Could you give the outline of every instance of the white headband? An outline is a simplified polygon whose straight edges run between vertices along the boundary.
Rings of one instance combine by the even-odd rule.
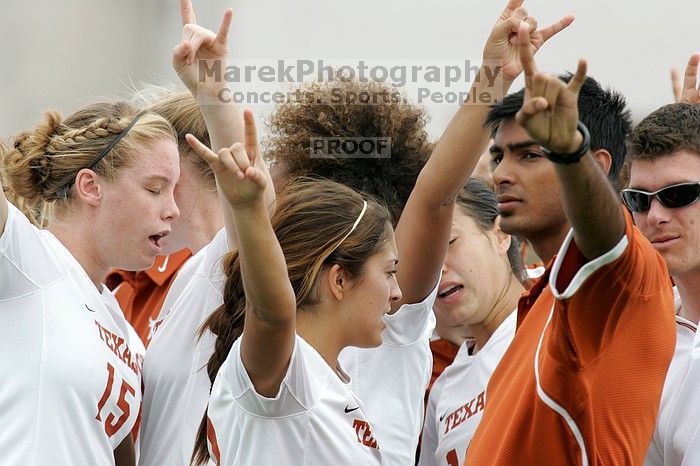
[[[363,207],[359,215],[352,226],[348,233],[341,239],[333,249],[332,252],[336,250],[349,236],[351,234],[354,232],[365,213],[368,205],[366,200],[363,200]]]

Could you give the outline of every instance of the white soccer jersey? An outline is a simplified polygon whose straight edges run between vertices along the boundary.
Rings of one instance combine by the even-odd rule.
[[[169,291],[154,329],[144,363],[144,396],[140,440],[139,466],[188,465],[193,450],[195,438],[208,401],[211,384],[205,368],[213,351],[213,336],[208,331],[199,341],[197,334],[205,319],[223,303],[222,292],[225,281],[221,260],[229,250],[226,233],[223,228],[208,245],[191,258],[180,270]]]
[[[700,465],[700,339],[697,332],[697,325],[679,316],[676,316],[676,348],[665,381],[654,434],[645,462],[645,466],[693,466]],[[675,289],[676,309],[680,309],[681,301]]]
[[[211,313],[223,303],[222,291],[225,282],[221,259],[229,251],[225,230],[221,230],[213,241],[183,266],[170,289],[146,355],[144,366],[144,396],[139,466],[184,465],[189,464],[197,431],[209,399],[210,382],[205,368],[213,350],[213,336],[207,333],[200,341],[195,336],[202,324]],[[435,323],[432,307],[438,287],[421,303],[404,305],[395,314],[383,316],[388,327],[383,332],[384,341],[381,347],[369,349],[346,348],[338,359],[353,381],[354,392],[364,401],[377,437],[383,445],[384,465],[404,465],[412,462],[422,424],[424,392],[430,378],[432,359],[429,347],[429,338]]]
[[[210,424],[208,435],[210,452],[219,466],[282,465],[317,466],[340,465],[382,465],[382,446],[373,435],[371,424],[362,403],[352,390],[352,381],[344,382],[313,347],[297,335],[290,363],[277,395],[273,398],[266,398],[256,392],[240,357],[240,338],[235,342],[213,385],[208,412]]]
[[[346,348],[339,354],[339,362],[351,377],[354,392],[362,399],[376,438],[381,446],[383,466],[403,466],[415,463],[415,454],[423,423],[424,407],[424,395],[432,374],[432,354],[429,343],[435,324],[435,318],[432,309],[438,290],[437,286],[421,303],[405,304],[394,314],[384,316],[386,328],[383,332],[383,344],[376,348]]]
[[[466,451],[482,417],[486,399],[486,388],[492,374],[514,337],[516,326],[517,312],[512,312],[501,324],[482,349],[474,355],[469,355],[467,345],[463,344],[460,348],[453,363],[444,370],[434,383],[429,396],[419,462],[419,466],[459,466],[463,461]]]
[[[144,346],[129,336],[134,334],[110,292],[100,294],[84,270],[71,254],[50,232],[35,228],[20,211],[9,203],[9,215],[0,242],[0,369],[0,457],[0,463],[10,466],[59,465],[114,465],[113,451],[131,431],[137,421],[141,400],[141,369]]]

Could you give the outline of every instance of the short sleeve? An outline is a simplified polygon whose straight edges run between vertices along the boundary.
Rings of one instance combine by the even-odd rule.
[[[15,206],[8,202],[8,216],[3,234],[0,238],[0,300],[8,300],[27,295],[37,290],[42,289],[66,275],[64,268],[49,246],[41,231],[34,226],[29,221]]]
[[[402,305],[394,314],[384,316],[384,320],[387,326],[383,333],[383,345],[392,346],[399,346],[410,345],[418,341],[429,340],[435,325],[435,317],[432,311],[432,307],[437,296],[438,286],[436,285],[432,292],[420,303],[406,304]]]
[[[560,349],[570,354],[561,356],[561,360],[571,357],[582,367],[600,355],[608,345],[625,319],[633,319],[641,313],[655,313],[658,319],[668,314],[672,288],[665,263],[661,257],[633,224],[630,215],[625,211],[626,233],[610,251],[591,261],[587,261],[578,248],[573,237],[573,229],[569,232],[553,264],[549,280],[549,287],[556,300],[552,320],[556,334],[563,337]],[[651,316],[646,315],[638,322],[649,321]],[[651,332],[647,338],[654,338]]]
[[[224,365],[217,378],[222,377],[229,386],[231,395],[238,405],[248,412],[261,417],[272,418],[293,416],[310,410],[314,405],[318,396],[312,371],[306,366],[307,352],[303,341],[297,336],[286,374],[275,397],[269,398],[257,393],[243,364],[240,351],[241,337],[235,342]]]

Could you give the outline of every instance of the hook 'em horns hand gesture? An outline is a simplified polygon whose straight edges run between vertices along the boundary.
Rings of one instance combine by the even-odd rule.
[[[218,91],[217,85],[225,85],[225,83],[218,83],[210,82],[198,83],[198,60],[225,60],[228,55],[228,37],[233,15],[232,8],[226,8],[218,34],[197,24],[195,15],[191,0],[180,0],[180,9],[183,26],[181,41],[173,50],[173,66],[183,83],[194,93],[198,87],[206,86],[214,88]]]
[[[564,154],[571,153],[577,150],[581,145],[583,138],[581,134],[577,129],[578,117],[578,97],[580,89],[586,77],[587,64],[583,58],[579,60],[576,72],[569,82],[565,83],[556,76],[543,73],[537,70],[530,41],[527,24],[522,23],[518,30],[518,47],[525,78],[525,92],[523,105],[516,115],[517,122],[526,129],[530,136],[552,152]]]
[[[538,24],[536,18],[529,16],[527,11],[522,5],[525,0],[510,0],[500,15],[489,36],[484,46],[483,55],[485,62],[490,61],[502,67],[503,78],[510,83],[522,72],[522,66],[518,59],[518,38],[517,34],[520,24],[524,21],[529,27],[528,33],[529,39],[528,46],[534,55],[545,42],[572,24],[575,18],[571,15],[567,15],[560,20],[546,27],[538,29]]]
[[[238,208],[247,206],[264,199],[264,193],[269,179],[256,165],[260,156],[259,151],[256,125],[251,110],[247,108],[244,112],[245,134],[245,143],[234,143],[230,148],[223,148],[216,154],[189,133],[186,137],[187,141],[194,151],[202,157],[209,164],[213,171],[220,189],[232,207]]]

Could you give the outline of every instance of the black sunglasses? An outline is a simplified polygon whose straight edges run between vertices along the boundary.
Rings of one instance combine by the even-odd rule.
[[[662,205],[668,208],[678,208],[687,206],[696,202],[700,197],[700,181],[682,183],[665,187],[654,192],[650,192],[634,189],[626,189],[622,190],[621,195],[624,203],[631,211],[639,213],[649,211],[652,198],[656,198]]]

